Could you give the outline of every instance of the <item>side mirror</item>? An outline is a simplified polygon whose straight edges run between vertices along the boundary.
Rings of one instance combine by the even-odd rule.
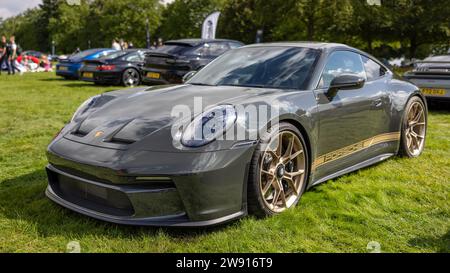
[[[338,90],[345,90],[358,89],[363,87],[365,82],[364,78],[354,74],[343,74],[339,76],[338,76],[332,80],[328,91],[327,96],[332,98],[333,97],[337,94]]]
[[[197,72],[198,71],[190,71],[184,75],[182,79],[183,84],[184,83],[191,79]]]
[[[341,75],[336,77],[331,81],[330,88],[340,89],[341,90],[358,89],[363,87],[365,82],[364,78],[357,75],[351,74],[343,74]]]

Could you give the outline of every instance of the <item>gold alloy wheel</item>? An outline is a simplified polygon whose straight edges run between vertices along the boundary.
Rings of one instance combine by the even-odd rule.
[[[416,101],[412,104],[406,117],[407,121],[405,131],[405,135],[407,143],[406,143],[408,151],[413,157],[420,155],[424,145],[425,140],[426,126],[426,121],[424,108],[421,103]]]
[[[302,143],[297,135],[289,131],[283,131],[273,138],[263,153],[260,166],[260,192],[267,207],[272,211],[276,213],[281,212],[295,204],[301,192],[305,178],[305,151]]]

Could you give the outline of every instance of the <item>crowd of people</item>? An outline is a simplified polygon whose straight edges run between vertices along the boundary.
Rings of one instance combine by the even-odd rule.
[[[0,75],[4,69],[7,70],[8,75],[13,75],[17,72],[21,74],[24,72],[40,72],[44,71],[47,72],[52,71],[52,67],[51,63],[46,55],[42,55],[38,58],[34,56],[24,55],[22,54],[21,49],[16,43],[15,36],[10,36],[9,42],[6,37],[6,36],[2,36],[0,46]]]
[[[127,42],[122,39],[114,38],[116,39],[113,39],[111,47],[116,50],[125,50],[134,48],[134,44],[130,41],[131,42]],[[163,40],[162,38],[158,38],[158,41],[153,42],[151,49],[155,49],[159,47],[163,46]]]
[[[112,44],[112,48],[116,50],[125,50],[134,48],[134,46],[132,42],[127,42],[122,39],[116,39],[118,38],[114,39],[113,38]]]

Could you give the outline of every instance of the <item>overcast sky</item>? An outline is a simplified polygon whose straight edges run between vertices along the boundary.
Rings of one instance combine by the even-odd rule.
[[[4,18],[4,19],[18,14],[24,11],[29,8],[32,8],[38,6],[41,2],[41,0],[0,0],[0,17]]]
[[[24,11],[29,8],[37,7],[41,2],[41,0],[0,0],[0,16],[4,19],[8,18],[8,17],[16,15]],[[173,1],[174,0],[162,0],[162,2],[169,3]]]

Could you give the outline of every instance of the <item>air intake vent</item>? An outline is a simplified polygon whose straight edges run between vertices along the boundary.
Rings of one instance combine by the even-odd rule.
[[[133,144],[135,141],[134,140],[124,139],[114,137],[109,141],[107,142],[118,144],[126,145]]]

